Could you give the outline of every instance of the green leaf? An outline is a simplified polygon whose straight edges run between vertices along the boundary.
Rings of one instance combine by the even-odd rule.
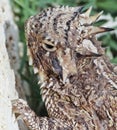
[[[111,39],[110,38],[109,45],[112,49],[117,51],[117,42],[115,40]]]
[[[111,58],[111,62],[116,64],[117,66],[117,57],[116,57],[112,59]]]
[[[95,26],[100,26],[106,23],[108,21],[106,20],[102,19],[104,20],[100,20],[93,24]]]
[[[98,8],[103,8],[104,10],[108,10],[110,12],[116,11],[117,9],[117,1],[115,0],[99,0],[101,1],[97,1],[97,4]]]

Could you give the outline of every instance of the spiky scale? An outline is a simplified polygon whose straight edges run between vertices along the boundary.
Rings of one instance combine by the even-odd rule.
[[[81,7],[59,7],[55,8],[50,8],[44,11],[40,14],[38,14],[29,18],[26,24],[26,36],[28,47],[30,51],[31,57],[33,60],[33,66],[38,69],[39,75],[40,77],[42,98],[45,102],[49,116],[50,117],[37,117],[31,110],[24,101],[20,100],[14,102],[12,106],[16,109],[19,114],[23,116],[23,119],[28,126],[29,127],[35,130],[45,130],[49,129],[56,130],[60,129],[61,130],[87,130],[85,129],[94,130],[116,130],[117,124],[117,108],[115,104],[117,104],[117,92],[116,88],[117,84],[117,76],[115,72],[113,67],[107,59],[104,54],[104,50],[101,46],[100,42],[95,39],[95,35],[106,31],[110,31],[110,29],[100,27],[96,27],[92,26],[92,22],[95,22],[100,15],[90,16],[91,8],[82,14]],[[31,122],[30,118],[33,120]]]

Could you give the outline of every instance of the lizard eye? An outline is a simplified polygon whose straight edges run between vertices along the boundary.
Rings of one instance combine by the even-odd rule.
[[[56,50],[56,49],[55,45],[48,41],[47,41],[42,44],[44,45],[42,45],[45,50],[52,52]]]

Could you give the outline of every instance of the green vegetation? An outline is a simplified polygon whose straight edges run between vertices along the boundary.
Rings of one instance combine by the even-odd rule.
[[[104,11],[104,14],[106,14],[110,13],[112,17],[113,21],[115,18],[116,15],[117,17],[117,5],[116,7],[117,1],[115,0],[12,0],[11,2],[14,13],[15,19],[17,24],[19,28],[20,40],[22,42],[23,50],[23,55],[21,58],[21,64],[19,70],[20,75],[21,73],[22,80],[24,80],[29,84],[31,92],[31,97],[26,96],[28,97],[27,98],[31,107],[40,115],[44,115],[46,113],[43,108],[43,104],[41,101],[41,99],[39,87],[37,83],[38,81],[36,77],[33,73],[32,67],[29,67],[28,62],[26,46],[25,42],[24,29],[24,24],[26,20],[30,16],[38,13],[45,8],[54,6],[61,5],[78,6],[85,5],[85,9],[86,9],[91,6],[93,6],[93,9],[92,14],[99,12],[102,10]],[[101,41],[102,41],[104,47],[106,47],[106,52],[108,56],[110,56],[112,62],[116,64],[117,64],[117,36],[114,34],[107,33],[98,39]],[[101,20],[103,21],[97,22],[97,25],[101,25],[106,22],[108,22],[105,20]],[[41,109],[43,109],[43,113],[40,113]],[[113,28],[117,29],[117,26]]]

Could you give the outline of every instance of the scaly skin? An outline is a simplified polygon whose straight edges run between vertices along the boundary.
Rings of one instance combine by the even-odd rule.
[[[33,111],[29,107],[26,102],[20,99],[13,101],[13,111],[19,114],[29,128],[33,130],[117,130],[117,76],[114,70],[114,66],[109,62],[107,57],[104,54],[104,50],[101,46],[100,42],[96,40],[95,35],[99,33],[112,30],[108,28],[98,27],[91,26],[97,20],[101,13],[94,16],[90,16],[91,7],[84,14],[81,7],[58,7],[56,8],[50,8],[46,10],[39,14],[30,17],[27,21],[25,27],[27,44],[29,52],[29,59],[31,57],[35,72],[39,73],[41,86],[41,92],[43,100],[45,103],[49,116],[50,117],[37,117]]]

